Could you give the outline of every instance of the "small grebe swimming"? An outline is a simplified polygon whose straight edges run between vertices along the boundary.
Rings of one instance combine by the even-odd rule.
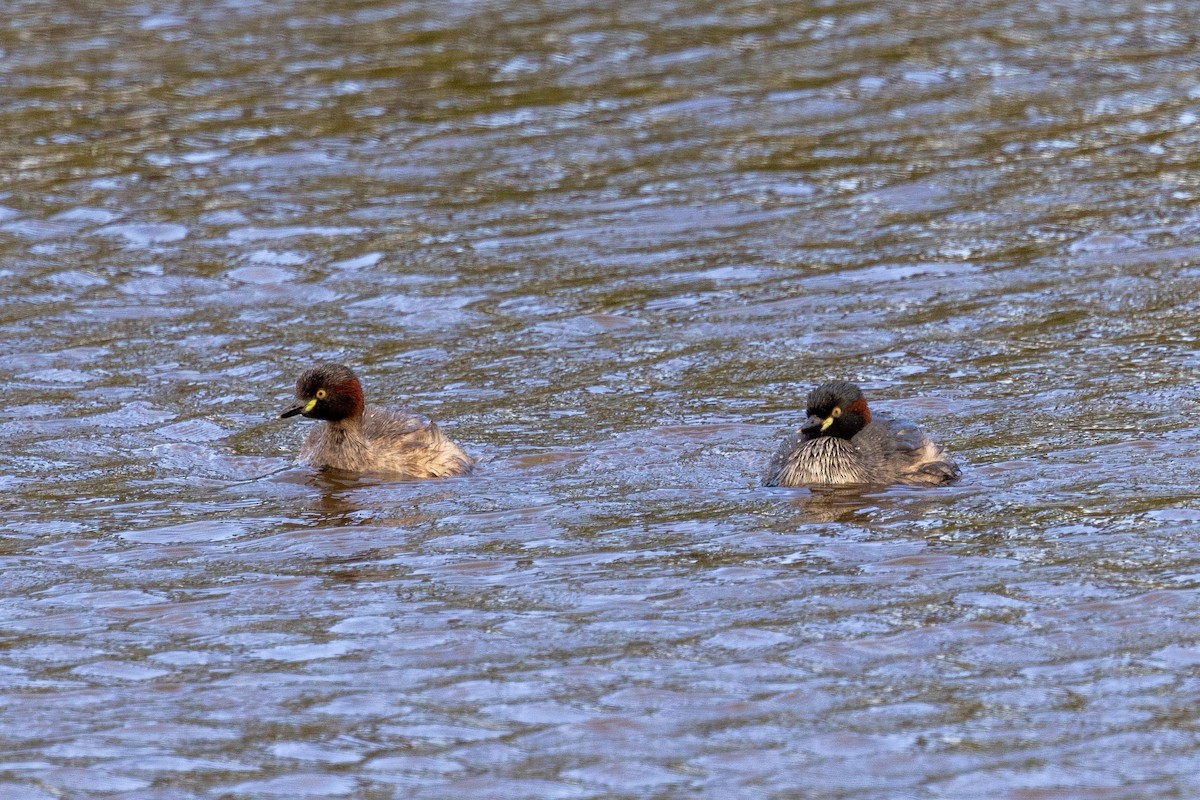
[[[313,367],[302,374],[296,384],[297,404],[280,414],[280,419],[298,415],[324,421],[307,435],[298,460],[316,467],[327,467],[356,472],[391,473],[410,478],[437,478],[468,475],[477,461],[443,435],[435,424],[424,418],[401,409],[365,406],[362,386],[353,371],[345,365],[325,363]]]
[[[807,402],[807,420],[797,433],[788,437],[771,461],[764,480],[766,486],[807,486],[869,484],[939,485],[955,481],[961,474],[959,467],[914,423],[871,414],[861,390],[849,382],[829,382],[810,391]]]

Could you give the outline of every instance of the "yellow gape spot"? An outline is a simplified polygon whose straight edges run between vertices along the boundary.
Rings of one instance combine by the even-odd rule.
[[[833,423],[835,419],[841,416],[842,412],[841,407],[835,407],[832,411],[829,417],[824,420],[819,431],[823,432],[829,428]]]
[[[307,414],[311,412],[316,406],[318,401],[317,399],[313,399],[308,402],[303,409],[303,413]]]

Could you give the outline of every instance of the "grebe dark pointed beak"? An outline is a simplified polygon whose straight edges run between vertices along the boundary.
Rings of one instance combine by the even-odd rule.
[[[315,399],[310,401],[297,403],[283,412],[279,416],[280,419],[287,418],[300,414],[304,414],[310,412],[317,403]]]
[[[815,438],[827,427],[825,419],[817,415],[811,415],[800,429],[800,433],[804,436],[810,438]]]

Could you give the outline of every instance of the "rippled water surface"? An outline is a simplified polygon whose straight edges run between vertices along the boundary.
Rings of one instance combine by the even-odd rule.
[[[1188,3],[989,2],[168,2],[6,3],[0,16],[0,378],[0,524],[0,798],[235,798],[1182,798],[1200,796],[1200,436],[1198,426],[1200,20]],[[832,377],[860,381],[875,407],[918,420],[964,463],[964,481],[948,489],[819,494],[757,486],[777,439],[800,421],[807,388]],[[298,372],[319,358],[354,364],[374,402],[406,402],[486,461],[473,478],[409,483],[315,472],[292,463],[306,424],[276,420]]]

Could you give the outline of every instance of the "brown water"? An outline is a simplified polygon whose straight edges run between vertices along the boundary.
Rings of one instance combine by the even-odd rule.
[[[294,3],[8,3],[0,20],[0,375],[3,379],[0,486],[0,798],[233,798],[1185,798],[1200,795],[1200,515],[1196,313],[1200,307],[1199,18],[1188,3],[932,2]],[[965,480],[952,489],[821,496],[756,486],[778,436],[799,421],[808,386],[831,377],[860,381],[878,408],[919,420],[964,463]],[[319,475],[291,464],[305,426],[275,420],[299,371],[318,358],[357,366],[374,401],[405,401],[487,460],[477,477],[428,484]]]

